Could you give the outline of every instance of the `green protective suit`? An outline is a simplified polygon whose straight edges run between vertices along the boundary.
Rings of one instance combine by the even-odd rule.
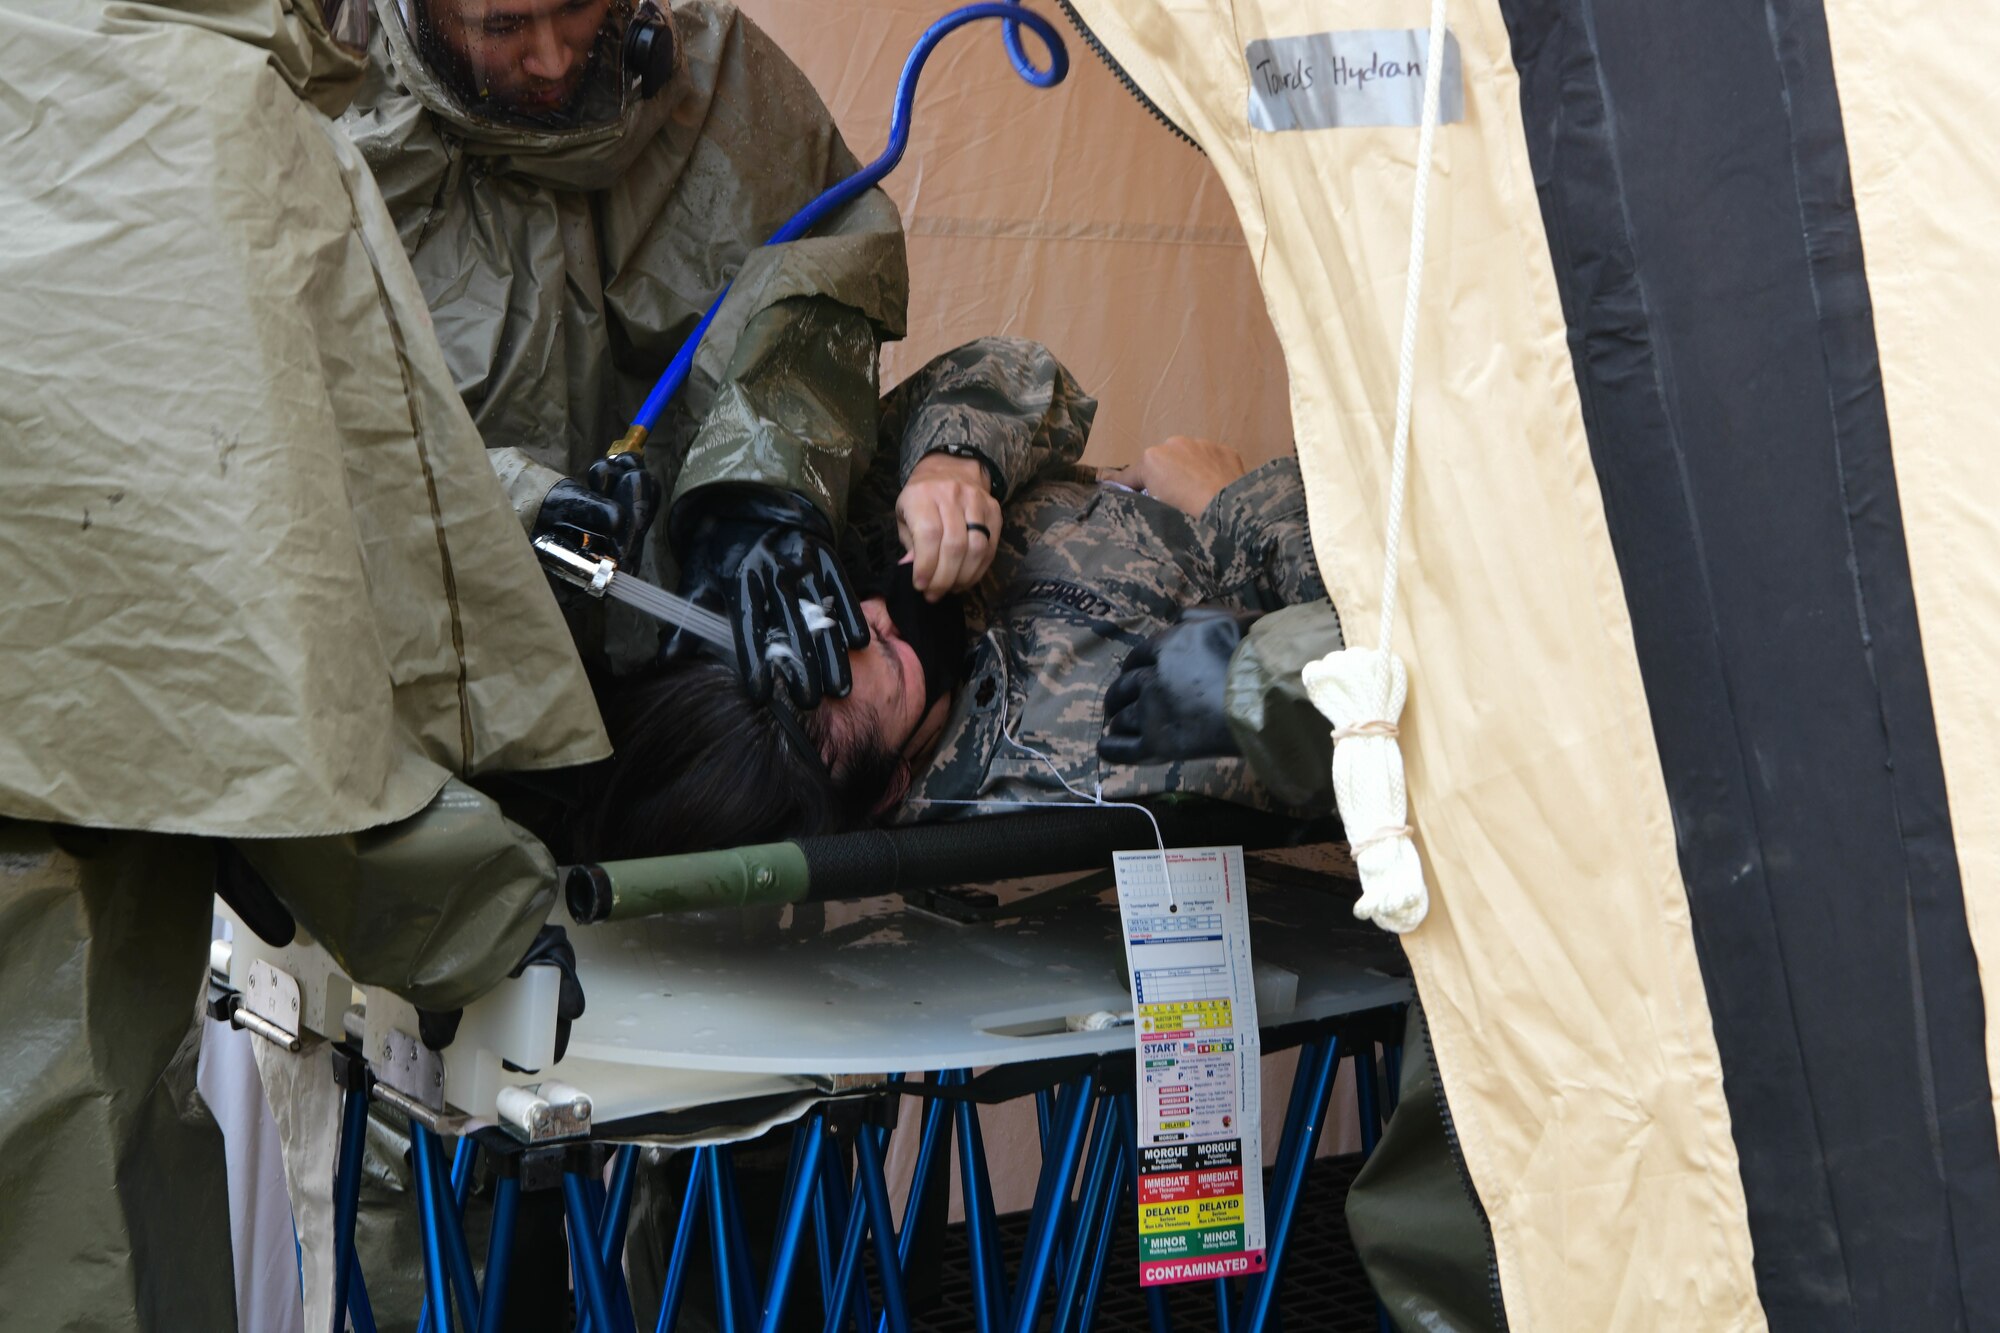
[[[496,814],[470,812],[452,775],[584,763],[607,749],[579,662],[435,344],[421,294],[361,156],[333,126],[365,67],[330,41],[310,0],[187,0],[176,8],[102,0],[0,0],[0,468],[10,499],[0,547],[11,581],[0,615],[0,931],[8,998],[0,1019],[0,1328],[227,1330],[232,1320],[220,1139],[192,1092],[184,1047],[204,978],[213,858],[204,836],[242,840],[283,897],[357,972],[441,1001],[473,995],[515,966],[548,907],[547,857]],[[413,873],[411,849],[442,827],[446,854]],[[75,825],[126,831],[82,841]]]
[[[718,480],[755,480],[799,491],[839,526],[852,482],[874,449],[879,340],[903,334],[908,280],[900,220],[886,194],[871,190],[804,239],[772,248],[761,244],[804,203],[858,167],[809,81],[772,41],[724,0],[678,0],[672,6],[682,66],[662,92],[630,105],[616,124],[562,134],[468,120],[416,53],[384,0],[367,85],[344,123],[379,180],[429,304],[447,362],[525,525],[559,477],[578,474],[624,433],[646,393],[724,284],[734,284],[695,361],[692,379],[647,446],[646,460],[671,498]]]
[[[1379,1143],[1355,1179],[1345,1203],[1346,1219],[1359,1257],[1385,1311],[1399,1333],[1503,1333],[1507,1327],[1488,1220],[1459,1157],[1443,1092],[1439,1086],[1421,1003],[1412,1002],[1407,1016],[1398,1102]]]
[[[195,1090],[196,1025],[210,925],[213,854],[200,840],[70,829],[0,820],[0,1330],[227,1331],[235,1326],[228,1205],[220,1135]]]
[[[1341,623],[1330,601],[1321,600],[1271,611],[1256,621],[1232,655],[1225,683],[1225,703],[1230,730],[1250,768],[1279,803],[1298,809],[1329,811],[1333,809],[1331,726],[1306,694],[1302,676],[1304,666],[1344,647]]]

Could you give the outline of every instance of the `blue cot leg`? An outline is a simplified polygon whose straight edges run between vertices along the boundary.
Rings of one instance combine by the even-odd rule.
[[[428,1128],[412,1124],[413,1139],[418,1132],[429,1137],[433,1197],[437,1204],[436,1221],[446,1265],[446,1274],[456,1295],[461,1329],[476,1327],[479,1297],[469,1250],[462,1224],[463,1199],[470,1191],[471,1142],[462,1138],[450,1179],[446,1174],[441,1140]]]
[[[602,1266],[598,1259],[596,1231],[587,1180],[581,1172],[565,1171],[562,1183],[575,1285],[582,1302],[583,1310],[598,1333],[615,1333],[618,1329]]]
[[[480,1302],[478,1333],[499,1333],[503,1317],[518,1207],[520,1183],[517,1176],[503,1176],[496,1182],[493,1213],[489,1230],[485,1279]]]
[[[629,1217],[638,1150],[634,1145],[624,1145],[614,1151],[612,1162],[612,1183],[608,1196],[594,1177],[590,1182],[590,1202],[597,1207],[599,1216],[598,1255],[613,1310],[621,1328],[637,1326],[624,1273],[623,1252]],[[586,1333],[580,1325],[578,1333]]]
[[[1066,1195],[1068,1182],[1064,1180],[1060,1192],[1055,1179],[1061,1138],[1074,1107],[1077,1085],[1071,1082],[1055,1090],[1047,1131],[1039,1134],[1040,1159],[1021,1268],[1016,1277],[1015,1289],[1010,1295],[1007,1322],[1011,1328],[1019,1311],[1018,1296],[1027,1283],[1029,1264],[1036,1250],[1036,1239],[1041,1233],[1050,1210],[1055,1207],[1059,1192]],[[1049,1095],[1045,1090],[1037,1094],[1038,1116]]]
[[[908,1275],[913,1246],[924,1204],[941,1166],[948,1166],[950,1124],[943,1103],[933,1098],[924,1102],[924,1116],[916,1160],[906,1201],[903,1227],[899,1235],[897,1248],[899,1271]],[[887,1333],[886,1314],[877,1325],[877,1333]],[[939,1157],[941,1146],[944,1158]]]
[[[421,1124],[411,1121],[411,1130],[414,1172],[422,1247],[425,1315],[433,1329],[449,1331],[451,1327],[443,1240],[438,1215],[443,1206],[436,1187],[438,1172],[434,1163],[432,1139]]]
[[[873,1325],[865,1282],[855,1280],[861,1276],[861,1246],[863,1242],[864,1202],[858,1192],[850,1193],[844,1174],[846,1167],[842,1154],[835,1150],[830,1129],[828,1141],[822,1155],[822,1171],[830,1220],[842,1224],[841,1245],[837,1253],[832,1303],[827,1305],[829,1329],[837,1329],[850,1316],[857,1333]]]
[[[1271,1175],[1272,1189],[1277,1189],[1288,1176],[1307,1117],[1304,1111],[1321,1062],[1327,1058],[1326,1037],[1309,1040],[1300,1046],[1285,1117]],[[1254,1300],[1255,1294],[1265,1279],[1263,1274],[1249,1274],[1241,1282],[1244,1303]],[[1267,1197],[1265,1209],[1267,1220],[1275,1215],[1273,1202]],[[1269,1237],[1267,1233],[1267,1258]]]
[[[1091,1236],[1089,1271],[1076,1326],[1078,1333],[1089,1333],[1093,1324],[1118,1218],[1135,1204],[1129,1170],[1135,1103],[1128,1094],[1120,1094],[1115,1112],[1117,1136],[1114,1142],[1110,1179],[1107,1186],[1107,1203]]]
[[[349,1316],[354,1333],[378,1333],[370,1299],[357,1257],[352,1267],[352,1283],[349,1295]]]
[[[1312,1081],[1306,1101],[1306,1120],[1296,1138],[1292,1158],[1279,1164],[1284,1175],[1277,1182],[1277,1208],[1267,1229],[1267,1269],[1246,1297],[1246,1309],[1238,1324],[1243,1333],[1265,1333],[1276,1306],[1276,1296],[1282,1265],[1307,1172],[1318,1146],[1334,1079],[1340,1060],[1338,1038],[1327,1038],[1322,1055],[1310,1071]]]
[[[736,1284],[736,1298],[740,1314],[744,1319],[754,1321],[758,1312],[757,1304],[759,1284],[740,1207],[740,1194],[734,1167],[733,1148],[726,1146],[718,1149],[715,1165],[723,1188],[724,1202],[729,1224],[731,1270]]]
[[[802,1242],[809,1202],[809,1192],[803,1185],[803,1180],[817,1174],[822,1143],[817,1115],[810,1117],[795,1136],[795,1143],[802,1138],[807,1145],[794,1161],[797,1169],[792,1175],[792,1186],[787,1192],[780,1231],[774,1251],[760,1329],[762,1333],[779,1333],[796,1261]]]
[[[828,1331],[837,1329],[852,1311],[854,1291],[862,1285],[862,1250],[866,1237],[866,1201],[858,1180],[853,1194],[845,1200],[847,1207],[838,1211],[846,1218],[838,1259],[833,1299],[828,1308]],[[866,1321],[856,1325],[857,1329],[866,1329]]]
[[[710,1146],[698,1150],[708,1158],[707,1195],[712,1261],[718,1322],[722,1333],[741,1333],[743,1319],[750,1313],[741,1308],[739,1273],[729,1252],[733,1242],[723,1169],[725,1149]]]
[[[832,1246],[832,1229],[835,1213],[830,1204],[825,1165],[821,1166],[819,1177],[811,1182],[815,1247],[818,1265],[822,1310],[829,1312],[830,1333],[838,1333],[837,1321],[833,1321],[831,1312],[839,1308],[834,1303],[835,1292],[834,1257]]]
[[[337,1160],[334,1200],[334,1277],[332,1299],[332,1333],[343,1333],[347,1320],[348,1292],[352,1274],[358,1271],[354,1240],[367,1119],[367,1094],[364,1088],[348,1088],[344,1097]]]
[[[997,1250],[997,1235],[975,1103],[961,1102],[954,1106],[968,1242],[972,1251],[970,1265],[976,1333],[995,1333],[997,1315],[1005,1309],[1006,1293]]]
[[[874,1128],[864,1125],[856,1138],[859,1193],[865,1201],[874,1242],[885,1321],[891,1333],[907,1333],[910,1328],[895,1230],[883,1169],[881,1139]]]
[[[454,1215],[462,1228],[462,1219],[469,1197],[471,1181],[471,1165],[477,1152],[473,1139],[468,1135],[459,1137],[455,1145],[450,1177],[451,1195],[455,1209]],[[427,1309],[419,1318],[418,1333],[432,1333]],[[447,1244],[447,1256],[451,1252]],[[465,1299],[461,1293],[461,1302]]]
[[[687,1267],[694,1234],[702,1215],[701,1206],[705,1195],[707,1163],[702,1151],[696,1150],[671,1249],[665,1278],[662,1304],[654,1333],[672,1333],[677,1324],[684,1294]]]
[[[1014,1306],[1014,1333],[1033,1333],[1050,1269],[1057,1232],[1065,1211],[1062,1200],[1066,1199],[1082,1152],[1085,1132],[1094,1101],[1095,1077],[1087,1073],[1074,1085],[1063,1108],[1053,1160],[1045,1164],[1043,1180],[1049,1186],[1048,1205],[1039,1217],[1032,1219]]]
[[[1087,1158],[1084,1184],[1074,1216],[1074,1240],[1064,1263],[1059,1259],[1053,1266],[1064,1275],[1056,1300],[1054,1329],[1062,1333],[1070,1328],[1077,1299],[1081,1293],[1093,1248],[1089,1242],[1099,1229],[1100,1215],[1107,1205],[1105,1192],[1110,1173],[1110,1162],[1121,1150],[1117,1120],[1120,1113],[1118,1097],[1100,1097]]]
[[[1357,1112],[1364,1158],[1372,1153],[1380,1140],[1382,1128],[1379,1088],[1372,1042],[1359,1041],[1352,1057],[1355,1069]]]

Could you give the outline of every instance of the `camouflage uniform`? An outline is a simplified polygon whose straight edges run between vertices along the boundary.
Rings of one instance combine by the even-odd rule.
[[[1095,749],[1104,727],[1104,697],[1130,651],[1199,603],[1263,612],[1314,603],[1337,648],[1339,630],[1311,552],[1302,484],[1293,458],[1269,462],[1226,486],[1198,518],[1155,499],[1104,483],[1079,462],[1097,405],[1045,348],[1016,339],[985,339],[947,353],[900,386],[883,404],[881,458],[898,446],[901,467],[865,478],[851,502],[859,567],[882,569],[897,558],[893,511],[895,494],[924,455],[950,446],[977,454],[987,465],[1006,517],[993,566],[967,602],[970,656],[940,747],[898,814],[906,822],[977,813],[947,801],[1046,801],[1061,791],[1055,775],[1079,790],[1121,799],[1171,792],[1194,793],[1259,807],[1322,813],[1315,789],[1284,782],[1276,793],[1239,757],[1133,767],[1104,764]]]

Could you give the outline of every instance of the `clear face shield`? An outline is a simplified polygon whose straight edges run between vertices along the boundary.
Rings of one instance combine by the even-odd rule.
[[[399,10],[417,55],[467,119],[500,127],[560,133],[587,130],[617,122],[633,99],[648,96],[667,80],[673,61],[672,25],[653,3],[630,0],[401,0]]]

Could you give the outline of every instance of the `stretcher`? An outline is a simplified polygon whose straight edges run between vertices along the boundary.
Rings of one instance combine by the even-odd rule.
[[[697,1243],[709,1250],[724,1329],[776,1329],[813,1267],[828,1328],[912,1328],[902,1280],[917,1227],[896,1225],[882,1162],[897,1105],[921,1097],[920,1145],[902,1218],[917,1219],[932,1191],[946,1189],[954,1141],[972,1251],[976,1327],[997,1329],[1088,1328],[1117,1226],[1129,1223],[1134,1169],[1131,1012],[1117,908],[1103,875],[1048,886],[709,911],[568,926],[588,1002],[560,1062],[554,1060],[558,973],[535,965],[467,1008],[449,1047],[427,1050],[414,1009],[382,991],[358,987],[309,939],[274,948],[240,925],[216,953],[214,1014],[296,1051],[311,1034],[329,1038],[346,1097],[335,1197],[336,1305],[367,1329],[366,1276],[349,1257],[366,1105],[373,1098],[411,1119],[416,1200],[425,1242],[427,1328],[495,1329],[505,1302],[505,1273],[475,1274],[459,1219],[479,1153],[497,1177],[490,1252],[507,1253],[519,1188],[562,1188],[581,1328],[637,1330],[621,1259],[640,1147],[661,1145],[694,1153],[661,1309],[642,1313],[655,1329],[676,1327]],[[1265,1050],[1302,1049],[1267,1200],[1269,1273],[1217,1292],[1223,1328],[1264,1329],[1282,1277],[1284,1249],[1342,1059],[1355,1061],[1364,1148],[1371,1147],[1395,1084],[1392,1014],[1411,994],[1395,942],[1350,920],[1353,885],[1287,863],[1252,857],[1252,931]],[[1034,1095],[1044,1144],[1024,1253],[1002,1256],[978,1104]],[[798,1121],[764,1275],[744,1229],[730,1145]],[[1166,1327],[1165,1301],[1153,1300],[1155,1328]]]

